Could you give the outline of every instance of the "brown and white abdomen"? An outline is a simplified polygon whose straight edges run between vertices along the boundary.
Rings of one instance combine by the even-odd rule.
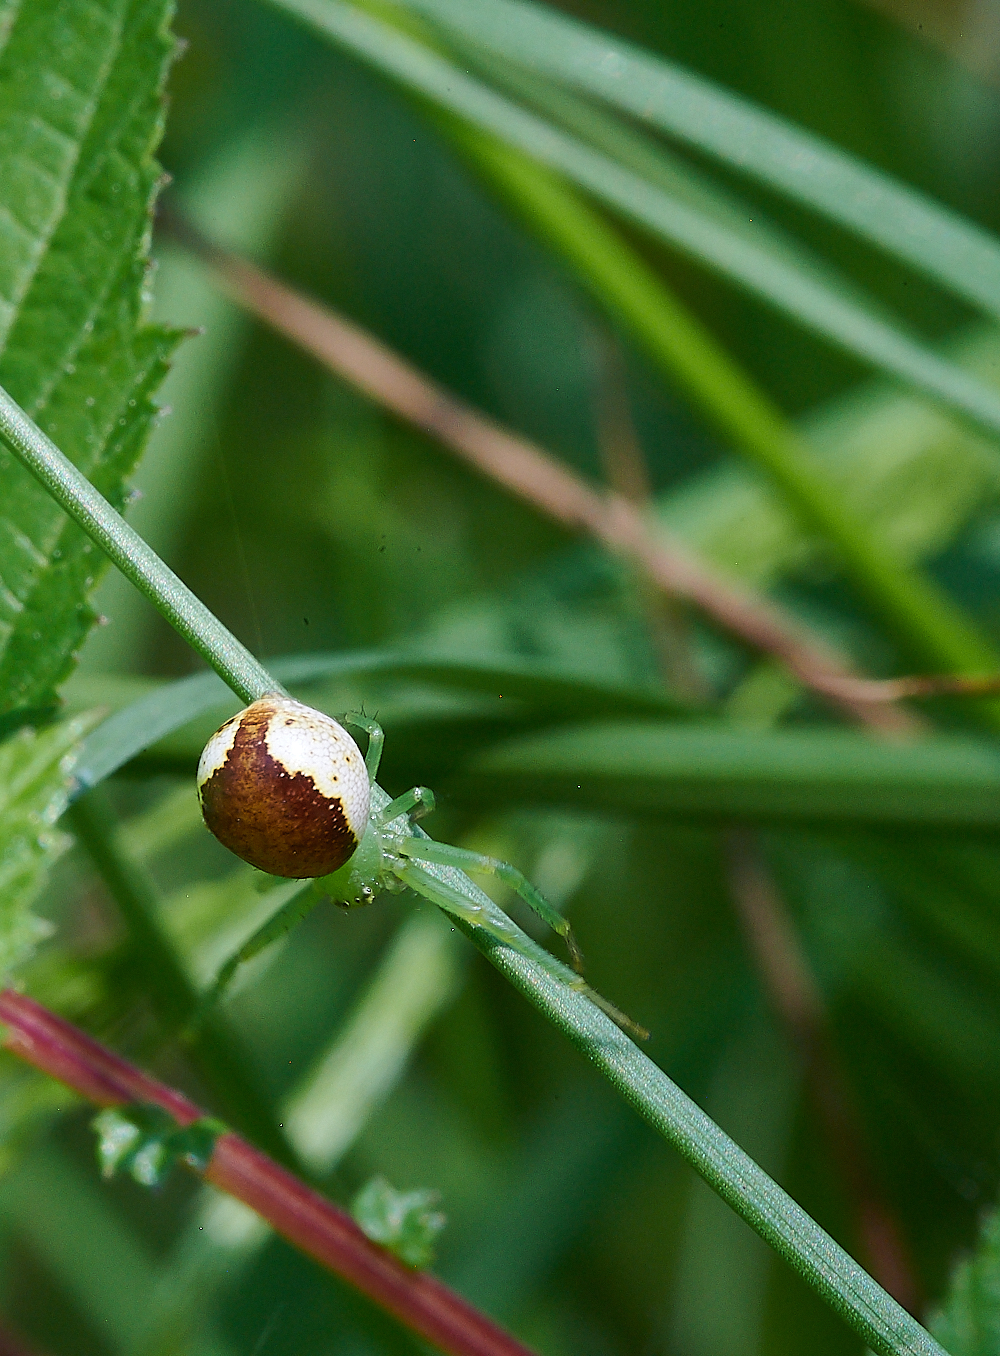
[[[320,877],[338,869],[352,856],[365,832],[369,817],[370,787],[363,755],[350,734],[330,716],[276,693],[259,699],[225,724],[208,740],[199,763],[197,781],[205,822],[216,837],[237,856],[271,875],[300,878]]]

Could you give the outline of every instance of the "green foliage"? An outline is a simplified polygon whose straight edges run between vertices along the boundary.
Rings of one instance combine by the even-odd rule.
[[[532,800],[649,814],[727,819],[872,823],[991,829],[1000,819],[1000,764],[993,746],[959,736],[891,743],[846,730],[780,730],[761,732],[705,727],[593,723],[585,727],[525,736],[496,746],[470,765],[460,787],[480,802]]]
[[[30,912],[54,861],[65,851],[71,841],[57,824],[67,804],[76,752],[88,722],[73,720],[58,723],[41,732],[23,728],[0,745],[0,973],[7,975],[30,955],[37,942],[51,931],[50,925]]]
[[[354,1197],[351,1208],[355,1219],[368,1237],[386,1247],[410,1267],[421,1269],[428,1267],[434,1260],[436,1239],[446,1224],[446,1217],[434,1208],[440,1200],[440,1193],[427,1189],[396,1191],[383,1176],[375,1176]]]
[[[855,307],[849,286],[827,287],[814,269],[802,266],[788,250],[761,249],[743,232],[729,229],[728,214],[692,208],[690,190],[662,192],[657,173],[636,174],[629,165],[636,159],[627,140],[623,155],[605,156],[467,75],[460,58],[451,63],[436,52],[375,18],[371,19],[343,0],[275,0],[284,9],[471,126],[497,136],[500,142],[559,172],[656,236],[783,310],[825,338],[935,397],[994,435],[1000,428],[1000,400],[980,383],[935,356],[883,318],[882,309]],[[907,254],[906,235],[954,235],[944,214],[920,211],[911,194],[886,182],[886,204],[865,219],[881,222],[887,212],[895,226],[877,231]],[[958,223],[964,290],[978,296],[974,270],[986,260],[989,277],[1000,263],[994,248]],[[744,142],[782,140],[772,127],[761,137],[750,116],[738,114],[712,150]],[[508,28],[506,7],[481,6],[487,25],[470,24],[452,11],[446,18],[478,37]],[[726,121],[728,95],[707,89],[699,103],[709,105],[703,119],[710,124]],[[785,156],[793,171],[797,159],[817,160],[814,145],[793,142]],[[874,197],[863,169],[856,182],[846,173],[842,192]],[[592,64],[628,62],[599,38],[600,59],[589,53]],[[532,50],[531,60],[544,67],[529,38],[517,44],[519,57]],[[543,45],[549,50],[561,47],[561,33]],[[689,90],[683,89],[676,101],[685,108]],[[899,211],[901,200],[916,211]],[[840,184],[829,197],[836,202]],[[557,75],[566,77],[557,60]]]
[[[341,1201],[365,1194],[386,1244],[435,1210],[378,1182],[435,1182],[449,1205],[435,1269],[544,1356],[674,1350],[697,1356],[849,1356],[858,1344],[838,1308],[885,1351],[930,1342],[853,1264],[887,1275],[877,1244],[894,1236],[952,1356],[990,1351],[995,1213],[945,1301],[947,1278],[997,1191],[996,1108],[1000,1087],[997,756],[984,707],[925,702],[914,738],[891,743],[859,730],[693,613],[664,607],[625,566],[480,479],[235,313],[194,258],[164,238],[157,289],[163,322],[206,323],[147,486],[143,530],[210,611],[112,518],[101,541],[242,694],[200,671],[147,605],[105,588],[92,604],[111,618],[63,693],[69,712],[112,711],[85,739],[69,792],[78,840],[33,903],[52,935],[18,974],[27,991],[181,1087]],[[181,0],[189,56],[176,67],[166,162],[198,223],[362,323],[464,399],[528,434],[593,482],[614,478],[616,448],[638,448],[654,492],[648,515],[744,584],[760,588],[872,675],[909,670],[897,605],[863,610],[864,569],[845,570],[841,524],[878,548],[886,600],[901,580],[929,581],[986,666],[1000,642],[997,330],[969,324],[967,306],[997,313],[995,96],[848,0],[608,6],[561,6],[442,0],[225,6]],[[139,323],[160,78],[168,50],[157,8],[23,2],[0,58],[0,201],[30,207],[27,233],[1,214],[0,291],[13,299],[0,380],[115,505],[143,439],[170,332]],[[82,1107],[5,1056],[0,1074],[0,1309],[39,1349],[130,1356],[409,1352],[408,1336],[186,1173],[152,1193],[97,1179]],[[439,796],[433,835],[517,864],[574,922],[594,985],[652,1028],[651,1064],[560,982],[478,936],[498,975],[439,913],[404,896],[343,914],[323,906],[241,973],[203,1040],[181,1034],[210,976],[297,887],[268,890],[206,835],[190,779],[203,740],[264,679],[231,627],[297,695],[333,713],[364,707],[386,725],[385,786],[431,785]],[[32,480],[4,460],[0,512],[27,530],[1,539],[0,729],[45,720],[87,626],[96,555]],[[750,836],[791,942],[791,988],[776,985],[737,890],[736,847]],[[185,1151],[172,1122],[140,1110],[103,1117],[111,1155],[150,1180]],[[816,1013],[855,1114],[856,1164],[796,1052],[816,1048],[781,1004],[791,994]],[[67,723],[7,737],[2,785],[48,747],[34,811],[64,803]],[[724,411],[767,415],[756,426],[815,472],[808,515],[784,475],[764,477],[749,423]],[[85,489],[42,441],[35,464],[65,505]],[[25,928],[28,887],[65,841],[53,824],[46,856],[26,859],[16,916]],[[339,53],[282,20],[292,10],[340,41]],[[11,812],[8,860],[39,845]],[[727,1197],[711,1194],[636,1109]]]
[[[867,164],[668,61],[529,0],[493,0],[470,6],[459,0],[404,0],[405,5],[487,45],[493,52],[593,94],[776,189],[864,235],[996,314],[1000,314],[1000,249],[990,235]]]
[[[994,1210],[983,1223],[975,1252],[959,1263],[951,1279],[949,1291],[944,1303],[931,1320],[932,1331],[951,1356],[992,1356],[1000,1347],[1000,1215]]]
[[[125,1171],[140,1185],[150,1187],[161,1186],[177,1163],[182,1162],[201,1172],[206,1169],[214,1151],[215,1141],[227,1129],[222,1123],[204,1117],[181,1128],[167,1112],[154,1105],[137,1104],[106,1109],[95,1117],[92,1124],[98,1138],[97,1155],[103,1177],[108,1178]]]
[[[125,481],[138,459],[156,413],[151,396],[162,379],[176,334],[143,323],[151,205],[161,172],[152,157],[163,127],[162,89],[174,45],[165,28],[171,7],[160,0],[116,0],[108,6],[63,7],[31,0],[10,13],[0,60],[0,212],[4,224],[0,289],[0,385],[33,414],[77,466],[118,506],[126,499]],[[104,564],[93,544],[7,451],[0,456],[0,711],[48,706],[95,619],[87,601]]]

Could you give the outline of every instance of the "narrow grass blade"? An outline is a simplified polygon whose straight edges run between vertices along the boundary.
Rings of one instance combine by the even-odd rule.
[[[803,272],[744,234],[731,231],[718,215],[707,213],[671,195],[632,170],[501,95],[420,42],[338,0],[270,0],[278,6],[438,106],[557,171],[653,234],[782,310],[829,341],[943,403],[994,437],[1000,430],[1000,398],[986,386],[852,300],[844,291],[829,288],[813,271]]]
[[[251,655],[147,545],[85,477],[4,390],[0,389],[0,436],[51,495],[189,643],[248,702],[276,688],[275,682]]]
[[[736,731],[716,726],[634,724],[596,725],[525,736],[498,746],[474,762],[453,787],[454,794],[483,803],[514,800],[519,804],[537,802],[714,821],[822,822],[917,825],[946,829],[993,830],[1000,825],[1000,754],[990,745],[954,735],[912,742],[890,743],[845,730]]]
[[[924,195],[803,129],[679,66],[604,31],[530,0],[401,0],[406,7],[434,19],[502,57],[592,94],[856,232],[994,316],[1000,316],[1000,244],[987,232]]]
[[[720,1194],[881,1356],[942,1356],[933,1339],[589,1000],[570,986],[576,978],[538,947],[458,869],[428,864],[425,870],[470,901],[488,922],[488,927],[467,927],[468,935],[493,964],[580,1048],[620,1093],[648,1120]],[[53,495],[244,700],[278,689],[275,681],[187,589],[6,395],[0,397],[0,433]],[[77,1089],[101,1102],[155,1100],[186,1124],[199,1113],[178,1094],[149,1080],[43,1009],[6,990],[0,1008],[10,1045],[57,1076],[79,1075]],[[261,1155],[231,1136],[221,1136],[209,1171],[210,1181],[233,1188],[268,1217],[298,1245],[318,1256],[318,1242],[329,1243],[329,1230],[303,1220],[316,1198],[270,1163],[263,1181]],[[391,798],[378,786],[372,787],[372,805],[377,814]],[[398,1312],[398,1293],[375,1292],[388,1309]],[[498,940],[498,935],[511,938],[518,950]],[[425,1322],[418,1330],[435,1337]]]
[[[566,1034],[645,1119],[675,1147],[685,1160],[821,1295],[880,1356],[944,1356],[935,1340],[599,1010],[568,988],[530,955],[534,944],[522,934],[526,954],[517,954],[480,929],[463,927],[494,965]],[[209,1180],[252,1205],[298,1245],[364,1288],[384,1305],[450,1352],[472,1350],[441,1338],[445,1295],[439,1294],[438,1326],[429,1328],[419,1293],[439,1284],[409,1272],[408,1297],[403,1297],[382,1262],[377,1282],[360,1258],[356,1236],[345,1237],[334,1210],[233,1135],[221,1136],[206,1175]],[[0,1002],[9,1048],[103,1104],[142,1099],[162,1106],[184,1125],[197,1118],[199,1110],[176,1091],[158,1083],[37,1005],[7,989]],[[467,893],[470,883],[450,868],[431,868],[444,880]],[[487,897],[476,891],[477,903],[506,920]],[[498,1340],[496,1347],[478,1346],[475,1351],[502,1350]]]
[[[845,502],[791,422],[627,242],[566,185],[526,157],[472,130],[457,134],[476,163],[546,242],[555,247],[599,304],[632,333],[668,380],[679,383],[740,452],[763,468],[805,524],[810,524],[835,546],[859,593],[920,665],[979,672],[992,672],[1000,663],[989,644],[972,623],[931,580],[895,557]]]

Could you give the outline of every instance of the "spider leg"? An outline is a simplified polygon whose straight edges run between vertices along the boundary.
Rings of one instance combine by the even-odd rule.
[[[221,966],[212,985],[203,995],[188,1030],[197,1031],[206,1014],[219,1001],[240,965],[251,959],[288,932],[308,915],[324,896],[314,888],[314,881],[309,881],[283,905],[234,953]]]
[[[433,793],[429,788],[417,786],[413,788],[389,803],[378,815],[378,824],[383,827],[403,815],[407,815],[412,822],[434,812],[436,801]]]
[[[370,783],[375,784],[384,745],[384,733],[380,724],[362,713],[350,712],[343,717],[343,723],[366,732],[369,738],[365,761]]]
[[[397,851],[401,854],[419,861],[425,861],[494,876],[512,888],[535,913],[565,941],[573,968],[580,974],[583,970],[583,958],[569,923],[545,898],[520,870],[508,863],[476,852],[420,838],[410,838],[398,846]]]
[[[563,965],[540,948],[527,949],[518,929],[508,920],[491,915],[483,906],[477,905],[447,883],[433,876],[415,862],[404,859],[393,868],[396,875],[414,891],[458,919],[483,929],[518,953],[538,963],[551,975],[571,990],[584,994],[623,1030],[635,1039],[646,1040],[650,1033],[596,992],[578,975],[574,975]]]
[[[519,952],[523,952],[523,945],[515,925],[503,915],[492,915],[484,905],[477,904],[448,883],[432,875],[415,862],[404,859],[393,866],[393,871],[407,886],[451,915],[482,929]],[[566,982],[569,973],[552,957],[551,973]]]

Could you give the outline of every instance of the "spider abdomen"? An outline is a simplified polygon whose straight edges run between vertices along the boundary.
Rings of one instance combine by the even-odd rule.
[[[352,737],[335,719],[289,698],[274,693],[259,699],[221,727],[205,745],[198,768],[198,789],[206,825],[236,856],[273,875],[298,878],[318,877],[332,873],[349,860],[361,840],[368,822],[370,789],[364,758]]]

